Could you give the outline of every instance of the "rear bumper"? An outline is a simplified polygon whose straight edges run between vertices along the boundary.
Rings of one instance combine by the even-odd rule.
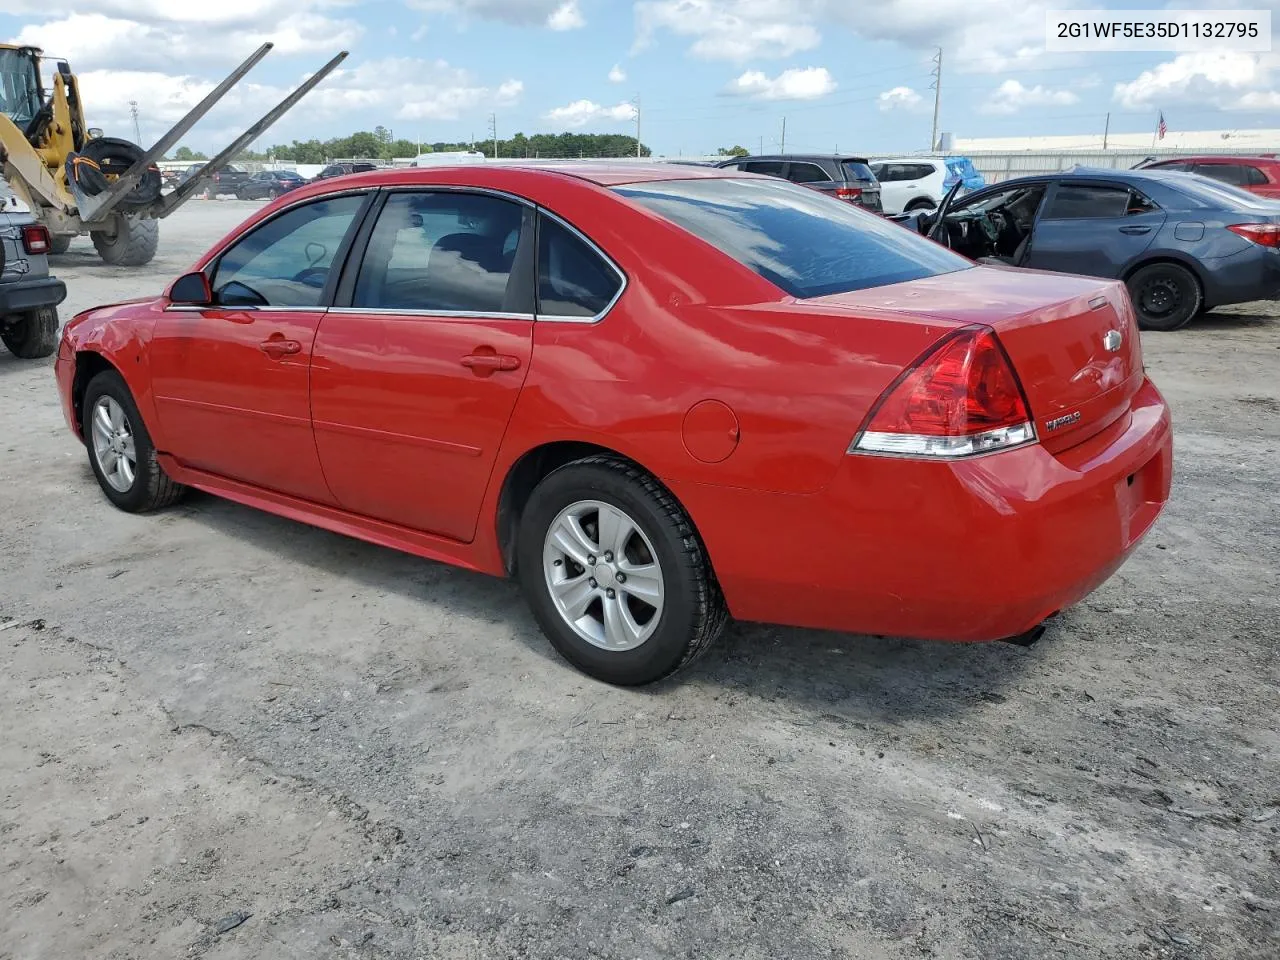
[[[1254,246],[1239,253],[1227,257],[1203,259],[1206,307],[1222,306],[1247,302],[1280,298],[1280,250],[1258,246]]]
[[[1172,473],[1172,436],[1168,409],[1155,387],[1146,380],[1127,413],[1099,435],[1055,455],[1038,444],[951,464],[885,457],[849,456],[833,484],[816,495],[790,496],[686,484],[672,485],[701,530],[732,614],[737,618],[853,632],[958,641],[998,640],[1027,631],[1052,614],[1078,602],[1112,576],[1143,538],[1168,500]]]
[[[65,284],[61,280],[51,277],[0,283],[0,315],[25,312],[30,310],[58,305],[66,298],[67,292]]]

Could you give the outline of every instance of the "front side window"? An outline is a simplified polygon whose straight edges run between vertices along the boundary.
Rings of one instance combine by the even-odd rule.
[[[524,206],[492,195],[443,191],[436,193],[401,192],[390,194],[373,230],[359,272],[352,302],[352,307],[419,312],[470,313],[532,313],[528,283],[512,282],[522,231]]]
[[[773,176],[782,177],[784,169],[784,163],[780,161],[751,161],[741,164],[740,169],[748,172]]]
[[[318,306],[335,257],[364,200],[364,195],[348,195],[301,205],[273,218],[233,244],[219,259],[212,281],[215,304],[226,306],[282,306],[306,308]]]
[[[971,268],[971,261],[899,225],[848,204],[834,203],[823,194],[784,181],[728,179],[674,180],[614,187],[615,192],[685,229],[797,298],[815,297],[924,278]]]
[[[538,263],[538,316],[588,318],[597,316],[606,309],[622,285],[622,278],[592,247],[552,217],[540,217]]]
[[[1042,216],[1046,220],[1109,218],[1123,217],[1128,209],[1130,196],[1127,189],[1115,187],[1084,185],[1060,185]]]

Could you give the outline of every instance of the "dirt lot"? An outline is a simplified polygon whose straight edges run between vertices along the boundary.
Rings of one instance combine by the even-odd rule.
[[[1280,737],[1277,733],[1276,621],[1280,604],[1280,308],[1258,305],[1216,314],[1179,333],[1145,337],[1148,366],[1175,409],[1177,459],[1174,500],[1158,527],[1122,571],[1032,648],[914,643],[740,625],[678,682],[632,693],[589,682],[554,657],[510,584],[427,563],[199,495],[166,514],[136,518],[110,508],[61,419],[49,364],[0,358],[0,958],[657,958],[1254,958],[1280,957]],[[253,205],[196,202],[163,226],[162,257],[144,271],[103,267],[84,239],[54,265],[72,291],[63,316],[98,302],[156,291]]]

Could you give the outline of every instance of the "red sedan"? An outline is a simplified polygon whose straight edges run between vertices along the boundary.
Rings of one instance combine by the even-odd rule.
[[[1196,157],[1184,157],[1150,162],[1143,165],[1143,169],[1162,169],[1194,173],[1214,179],[1267,198],[1280,199],[1280,159],[1273,157],[1230,156],[1212,155]]]
[[[1120,566],[1159,515],[1171,488],[1171,432],[1168,408],[1146,374],[1126,288],[1118,282],[982,266],[866,212],[771,177],[681,166],[585,165],[416,169],[356,175],[306,186],[271,204],[219,242],[163,295],[85,311],[66,325],[55,368],[66,415],[108,499],[129,512],[157,509],[193,487],[318,526],[490,574],[518,576],[539,623],[560,653],[593,676],[622,685],[653,681],[686,664],[716,637],[728,617],[877,634],[978,642],[1023,636],[1097,587]]]

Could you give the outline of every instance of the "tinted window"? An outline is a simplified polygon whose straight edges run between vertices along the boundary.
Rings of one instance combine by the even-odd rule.
[[[1155,165],[1158,169],[1185,172],[1191,172],[1193,165],[1186,162],[1173,162],[1175,163],[1159,164]]]
[[[1244,166],[1237,164],[1215,163],[1209,164],[1201,163],[1195,165],[1194,172],[1231,185],[1242,186],[1248,184],[1248,177]]]
[[[657,182],[614,188],[618,193],[672,221],[796,297],[812,297],[934,276],[971,267],[971,262],[899,225],[849,205],[833,203],[822,194],[783,181],[717,179]]]
[[[312,307],[318,305],[335,256],[364,199],[361,194],[319,201],[292,209],[268,221],[234,244],[219,260],[212,282],[215,303],[226,305],[258,305]]]
[[[830,182],[830,178],[824,170],[816,164],[812,163],[792,162],[787,173],[787,179],[795,183]]]
[[[1251,186],[1264,185],[1268,183],[1267,177],[1259,168],[1251,166],[1244,167],[1247,180],[1247,184]]]
[[[780,161],[749,161],[741,164],[739,169],[749,172],[760,174],[765,174],[780,177],[783,175],[784,163]]]
[[[531,305],[511,281],[522,225],[523,207],[511,201],[487,195],[445,192],[437,193],[394,193],[389,197],[372,232],[355,287],[352,306],[411,311],[483,313],[506,312],[531,313]]]
[[[845,178],[852,181],[861,180],[873,180],[875,177],[870,167],[866,163],[857,161],[847,160],[842,162]]]
[[[915,164],[905,165],[906,176],[905,179],[912,180],[922,179],[930,176],[935,173],[936,169],[932,164],[920,163]]]
[[[1078,185],[1060,185],[1043,214],[1045,220],[1123,217],[1130,201],[1128,189],[1109,187]]]
[[[617,272],[578,236],[551,217],[541,216],[539,231],[538,282],[538,314],[548,316],[593,317],[601,313],[617,293],[622,281]]]

